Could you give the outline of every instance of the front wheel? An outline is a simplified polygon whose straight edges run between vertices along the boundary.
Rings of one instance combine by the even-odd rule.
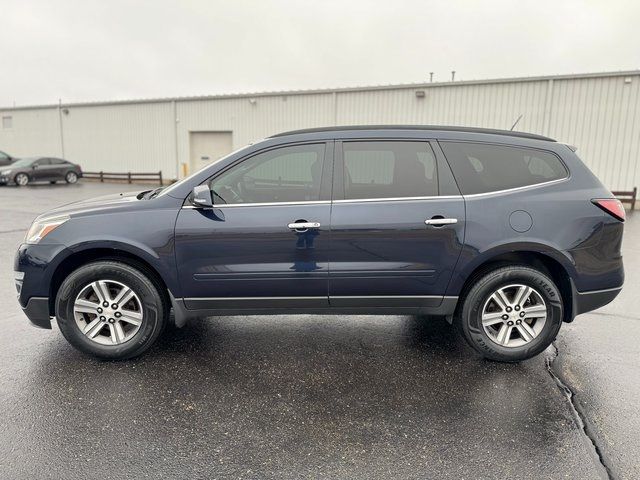
[[[68,184],[75,184],[78,180],[78,176],[75,172],[71,171],[66,174],[65,179]]]
[[[27,174],[23,173],[19,173],[15,176],[14,180],[17,186],[26,186],[29,182],[29,177]]]
[[[56,313],[58,326],[65,337],[74,347],[81,351],[98,357],[112,359],[125,359],[134,357],[144,352],[155,342],[167,323],[169,308],[158,285],[142,271],[129,265],[115,261],[99,261],[82,266],[70,274],[61,285],[56,300]]]
[[[563,301],[558,288],[550,278],[536,269],[524,266],[510,266],[497,269],[486,274],[479,279],[462,300],[462,306],[456,321],[464,337],[470,345],[488,359],[507,362],[516,362],[530,358],[540,353],[552,343],[556,336],[562,323],[563,313]]]

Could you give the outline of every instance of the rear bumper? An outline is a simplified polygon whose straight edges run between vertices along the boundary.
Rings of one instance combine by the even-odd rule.
[[[580,314],[595,310],[613,301],[621,291],[623,287],[619,286],[614,288],[599,290],[584,292],[578,292],[573,286],[573,317]]]
[[[26,306],[22,307],[23,311],[32,324],[37,327],[47,329],[51,329],[51,318],[49,314],[49,299],[46,297],[31,297],[27,302]]]

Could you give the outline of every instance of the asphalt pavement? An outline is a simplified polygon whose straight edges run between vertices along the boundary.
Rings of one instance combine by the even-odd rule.
[[[625,240],[627,283],[620,297],[612,304],[563,326],[554,348],[533,359],[513,366],[482,360],[442,319],[401,316],[323,316],[219,317],[190,322],[184,329],[170,331],[145,356],[126,362],[100,361],[73,351],[55,327],[50,331],[32,328],[17,304],[12,277],[13,255],[33,217],[51,207],[95,195],[145,188],[133,186],[82,182],[77,185],[52,185],[0,188],[0,410],[0,479],[240,478],[255,479],[322,478],[377,479],[404,478],[640,478],[640,423],[638,412],[640,405],[640,296],[635,294],[640,280],[640,247],[633,246],[640,233],[640,216],[629,215]]]

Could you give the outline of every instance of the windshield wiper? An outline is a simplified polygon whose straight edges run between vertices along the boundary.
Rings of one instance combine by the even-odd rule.
[[[145,195],[152,191],[153,190],[146,190],[148,191],[143,191],[136,195],[136,198],[139,200],[145,197]]]
[[[152,191],[153,192],[149,195],[149,199],[154,198],[164,189],[164,187],[160,187],[156,189]]]

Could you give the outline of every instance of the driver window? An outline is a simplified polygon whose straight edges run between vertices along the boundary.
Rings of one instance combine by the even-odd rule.
[[[254,155],[211,181],[210,187],[214,204],[229,204],[319,201],[325,149],[325,144],[312,144],[283,147]]]

